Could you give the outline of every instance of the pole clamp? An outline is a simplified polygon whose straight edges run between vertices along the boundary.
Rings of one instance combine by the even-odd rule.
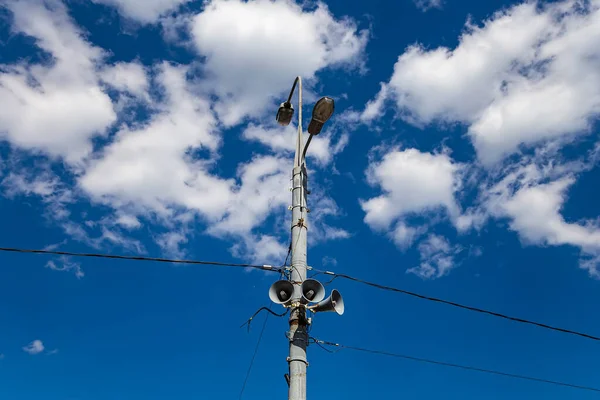
[[[309,365],[308,361],[306,359],[298,358],[293,358],[287,357],[286,359],[288,363],[295,361],[302,362],[308,367]]]

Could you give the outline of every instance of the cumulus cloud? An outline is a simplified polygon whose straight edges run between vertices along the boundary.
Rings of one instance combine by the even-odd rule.
[[[276,236],[257,232],[257,228],[273,215],[281,216],[286,209],[291,159],[289,155],[293,137],[284,145],[284,133],[258,123],[245,131],[243,138],[265,144],[271,152],[267,155],[253,155],[240,163],[236,172],[228,178],[218,174],[222,136],[222,121],[234,123],[249,115],[260,115],[297,73],[313,79],[315,72],[329,66],[360,66],[367,32],[359,32],[351,19],[336,20],[322,3],[309,11],[291,2],[249,1],[208,1],[201,12],[189,20],[194,42],[205,60],[192,66],[163,63],[143,65],[139,61],[108,63],[105,51],[91,44],[69,16],[66,6],[58,0],[7,2],[13,15],[13,31],[34,37],[37,49],[50,56],[50,62],[5,64],[0,71],[0,133],[14,146],[36,154],[44,165],[6,174],[1,184],[9,196],[37,196],[43,200],[53,218],[71,238],[95,247],[117,245],[136,252],[144,251],[142,243],[127,236],[143,225],[156,229],[151,235],[164,252],[180,256],[195,223],[202,222],[205,233],[236,242],[231,251],[258,256],[255,246],[263,246],[274,257],[287,249]],[[177,8],[185,1],[151,1],[141,7],[139,2],[120,0],[97,1],[118,7],[122,13],[141,22],[151,22]],[[327,133],[314,140],[309,156],[320,166],[328,164],[346,145],[348,136]],[[346,238],[349,233],[324,223],[325,218],[338,215],[333,201],[315,222],[315,231],[322,240]],[[82,200],[107,206],[112,212],[95,220],[71,214],[72,205]],[[304,28],[303,35],[293,28],[288,38],[263,27],[270,26]],[[143,120],[122,111],[130,105],[143,110]],[[64,263],[52,262],[47,267],[58,270],[80,271]],[[311,53],[311,57],[297,56],[297,50]],[[292,64],[280,64],[292,56]],[[52,169],[61,163],[60,174]],[[261,66],[254,63],[262,56]]]
[[[45,347],[42,341],[40,340],[35,340],[26,346],[22,348],[23,350],[24,351],[31,355],[36,355],[44,351]]]
[[[127,206],[145,211],[145,207],[163,217],[169,216],[172,211],[171,206],[182,206],[199,210],[207,215],[220,214],[228,202],[230,182],[207,174],[205,163],[190,156],[189,149],[215,151],[221,140],[216,133],[213,116],[209,104],[205,99],[190,92],[185,76],[187,68],[163,64],[158,69],[157,83],[165,90],[165,99],[160,106],[161,110],[144,125],[131,127],[126,126],[117,132],[115,140],[103,149],[101,154],[96,156],[79,180],[80,186],[96,200],[119,208]]]
[[[112,88],[120,91],[132,94],[140,98],[145,98],[148,90],[149,84],[146,68],[141,64],[137,62],[125,63],[127,62],[117,62],[119,63],[102,68],[99,74],[101,81],[107,84]]]
[[[364,221],[374,229],[387,230],[396,221],[407,215],[439,209],[445,210],[449,216],[456,220],[460,215],[460,209],[455,198],[455,193],[460,185],[460,178],[461,166],[453,161],[446,153],[433,154],[420,151],[416,149],[407,149],[403,150],[393,149],[385,154],[381,161],[375,161],[370,164],[367,173],[368,182],[375,187],[380,187],[383,193],[379,196],[362,201],[361,205],[366,214]],[[400,223],[395,234],[400,242],[410,242],[415,233]]]
[[[270,263],[274,265],[279,265],[283,262],[287,252],[288,247],[275,236],[266,234],[249,234],[244,236],[232,246],[231,251],[234,256],[246,258],[255,263]]]
[[[297,135],[297,127],[290,125],[286,127],[266,127],[262,125],[250,124],[244,129],[242,136],[243,138],[250,141],[256,141],[268,147],[275,153],[292,157],[295,150],[295,139]],[[337,138],[332,134],[332,130],[328,129],[321,134],[315,137],[311,140],[310,148],[306,155],[308,159],[313,159],[321,166],[327,165],[335,155],[343,150],[349,139],[346,133]]]
[[[593,223],[586,224],[568,223],[560,214],[560,210],[566,199],[567,188],[575,182],[573,178],[564,178],[559,180],[530,187],[524,187],[515,192],[513,196],[500,206],[501,211],[512,219],[511,228],[519,232],[522,238],[527,242],[557,245],[558,244],[569,244],[586,248],[591,247],[600,248],[600,229]]]
[[[598,270],[600,257],[600,225],[598,220],[593,218],[576,221],[567,221],[562,214],[562,209],[568,199],[568,189],[575,182],[577,175],[588,167],[583,163],[561,164],[555,167],[551,164],[540,161],[539,157],[522,161],[520,165],[509,167],[511,171],[505,174],[500,181],[487,188],[482,188],[482,206],[490,217],[508,219],[510,229],[518,233],[523,243],[527,245],[570,245],[581,249],[582,258],[580,266],[585,269],[593,276],[600,277]]]
[[[141,23],[153,23],[157,22],[159,18],[169,12],[177,9],[178,7],[191,1],[192,0],[145,0],[141,1],[137,0],[92,0],[93,2],[107,5],[117,7],[120,12],[125,16]]]
[[[206,87],[220,98],[215,107],[220,120],[226,125],[235,125],[247,116],[254,117],[260,116],[266,107],[273,104],[285,92],[289,90],[292,78],[300,74],[308,81],[314,78],[316,72],[326,67],[361,65],[368,31],[359,31],[351,19],[336,20],[324,4],[318,3],[314,10],[305,10],[294,2],[289,0],[275,2],[266,0],[214,0],[207,3],[202,11],[193,19],[192,32],[197,51],[205,58],[204,71],[207,75]]]
[[[79,162],[93,150],[90,139],[96,136],[106,134],[107,128],[117,120],[111,100],[102,90],[98,83],[95,72],[95,65],[103,58],[103,50],[87,44],[81,31],[73,24],[64,5],[57,0],[33,1],[25,0],[16,2],[10,1],[6,4],[13,17],[13,30],[34,38],[38,47],[52,55],[52,59],[49,63],[32,65],[18,64],[3,67],[0,73],[0,134],[14,145],[27,149],[42,150],[50,155],[63,157],[70,162]]]
[[[381,114],[387,99],[392,100],[400,116],[409,122],[420,126],[434,122],[457,122],[466,124],[479,158],[486,165],[494,164],[509,154],[517,152],[520,145],[532,145],[551,139],[588,132],[593,118],[600,114],[600,48],[596,45],[600,40],[600,1],[596,0],[585,4],[574,0],[539,5],[533,1],[517,5],[495,14],[480,26],[468,23],[455,48],[440,47],[429,50],[418,44],[411,46],[398,58],[391,78],[362,113],[363,121],[369,121]]]
[[[233,199],[226,206],[221,218],[209,228],[209,231],[216,235],[248,232],[266,218],[269,209],[278,208],[283,209],[289,201],[289,192],[281,189],[289,187],[290,175],[290,160],[269,156],[255,157],[251,162],[241,165],[238,171],[241,183],[232,189],[231,195]]]

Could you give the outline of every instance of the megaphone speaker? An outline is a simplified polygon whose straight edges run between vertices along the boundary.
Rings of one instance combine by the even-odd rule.
[[[277,304],[283,304],[288,303],[291,299],[294,292],[294,288],[292,283],[286,280],[279,280],[272,284],[269,290],[269,296],[272,301]]]
[[[341,295],[338,291],[334,289],[329,297],[313,306],[308,308],[313,312],[335,312],[339,315],[343,315],[345,308],[343,299]]]
[[[319,302],[324,299],[325,295],[325,289],[322,284],[318,281],[313,279],[307,279],[302,282],[301,289],[302,295],[302,299],[304,303],[315,302]]]

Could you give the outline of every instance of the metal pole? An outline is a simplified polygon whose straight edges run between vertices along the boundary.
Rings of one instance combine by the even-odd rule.
[[[307,240],[306,177],[306,170],[302,153],[303,140],[302,135],[302,86],[301,77],[297,77],[299,94],[298,109],[298,131],[294,163],[292,174],[292,223],[291,227],[292,249],[292,255],[290,279],[294,285],[294,292],[289,322],[288,338],[289,342],[289,356],[287,360],[289,364],[289,387],[288,400],[306,400],[306,372],[308,364],[306,356],[306,350],[308,342],[306,310],[300,301],[302,296],[300,284],[306,279],[307,269]]]

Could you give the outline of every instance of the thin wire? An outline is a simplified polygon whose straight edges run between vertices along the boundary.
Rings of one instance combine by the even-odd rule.
[[[259,349],[260,344],[269,318],[269,314],[267,314],[263,323],[262,328],[251,359],[239,396],[239,399],[241,400],[247,384],[254,362]],[[272,303],[268,306],[269,311],[271,311]]]
[[[328,271],[318,271],[324,274],[332,276],[335,278],[341,278],[363,284],[383,290],[404,294],[421,299],[444,304],[463,309],[489,315],[496,317],[501,318],[515,322],[532,325],[543,328],[559,332],[578,336],[596,341],[600,341],[600,337],[568,329],[552,326],[547,324],[541,323],[496,312],[462,304],[451,301],[424,295],[406,290],[371,282],[343,274],[338,274]]]
[[[339,274],[328,271],[314,270],[315,272],[325,274],[337,278],[341,278],[360,283],[383,290],[404,294],[421,299],[440,303],[467,310],[485,314],[512,321],[531,325],[559,332],[573,335],[597,341],[600,341],[600,337],[580,332],[520,318],[454,302],[409,291],[364,280],[343,274]],[[8,252],[42,254],[113,259],[141,261],[146,261],[181,264],[222,266],[250,268],[281,273],[284,268],[278,268],[267,265],[257,265],[238,263],[230,263],[209,261],[189,260],[159,258],[136,256],[130,256],[90,253],[81,253],[61,251],[0,247],[0,251]]]
[[[74,252],[32,249],[14,248],[4,247],[0,247],[0,251],[8,252],[59,255],[81,257],[102,258],[113,259],[157,262],[181,264],[206,265],[220,266],[237,267],[252,268],[267,271],[280,272],[279,268],[274,267],[267,265],[257,265],[238,263],[232,263],[208,261],[173,259],[160,258],[137,256],[113,255],[109,254],[89,253],[78,253]]]
[[[501,376],[549,384],[577,389],[591,391],[600,393],[600,388],[596,388],[587,386],[577,385],[559,381],[550,380],[528,376],[510,373],[470,366],[440,361],[417,357],[410,356],[402,354],[368,349],[359,347],[347,346],[332,342],[324,341],[313,338],[311,338],[316,344],[325,345],[339,348],[380,355],[382,355],[414,361],[466,370],[479,372]]]
[[[282,279],[286,275],[286,270],[285,268],[286,266],[292,251],[292,241],[291,232],[290,234],[290,242],[288,248],[287,254],[284,262],[282,266],[281,267],[281,277]]]
[[[248,327],[248,331],[250,331],[250,326],[253,319],[262,311],[266,311],[272,315],[276,316],[277,317],[282,317],[286,315],[288,311],[288,308],[284,313],[278,314],[271,310],[271,306],[267,307],[262,307],[257,310],[245,323],[240,326],[240,328],[244,327],[246,324]]]
[[[282,314],[278,314],[272,311],[272,307],[273,303],[270,303],[268,307],[261,307],[254,315],[250,317],[246,324],[248,324],[248,331],[250,328],[250,324],[252,320],[260,311],[265,310],[269,312],[266,316],[253,353],[239,396],[239,400],[241,400],[244,392],[252,369],[264,332],[266,328],[267,322],[270,314],[280,317],[286,315],[289,310],[287,310]],[[292,242],[290,236],[290,241],[287,254],[283,264],[278,270],[282,274],[282,278],[285,271],[285,267],[292,251]],[[240,326],[243,327],[244,325]]]

